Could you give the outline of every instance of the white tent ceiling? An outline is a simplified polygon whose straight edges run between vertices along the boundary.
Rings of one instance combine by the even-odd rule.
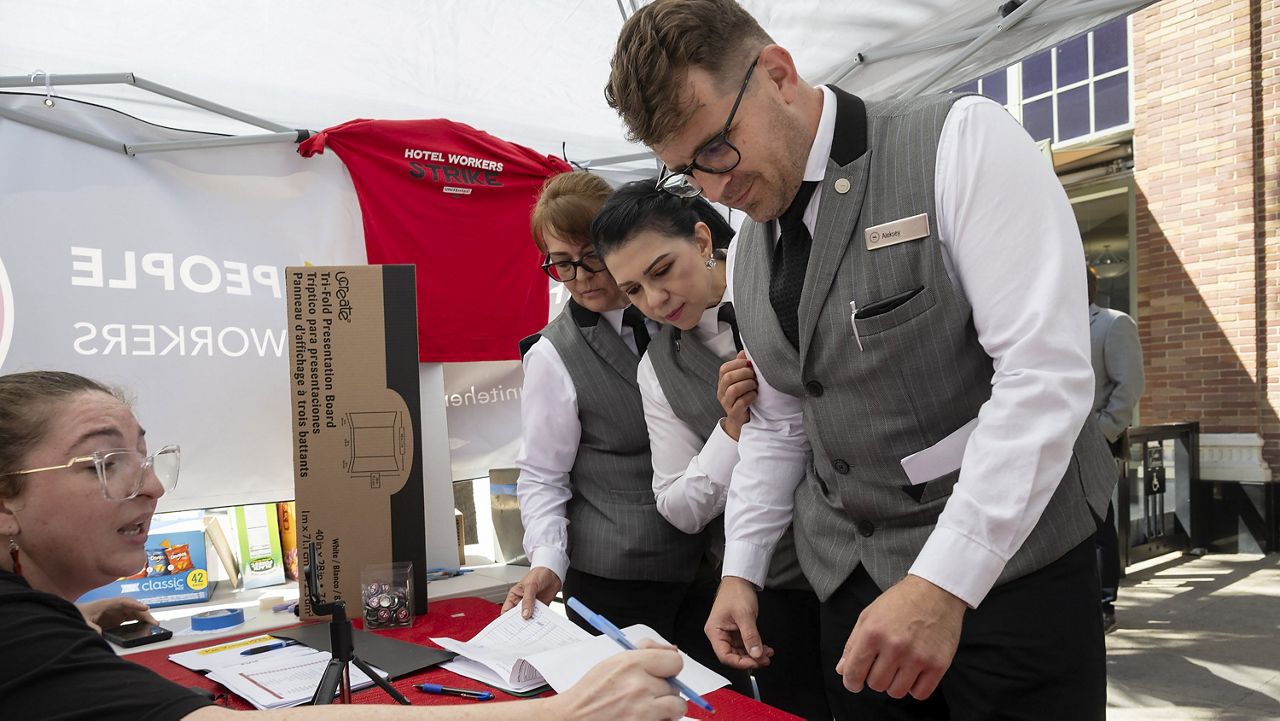
[[[357,2],[277,0],[174,3],[170,0],[0,0],[0,76],[28,75],[37,69],[57,74],[127,72],[295,128],[321,129],[356,117],[388,118],[444,117],[467,123],[547,153],[559,154],[562,142],[575,162],[641,151],[624,140],[621,124],[601,94],[617,32],[635,0],[377,0]],[[744,4],[780,44],[792,50],[803,75],[812,82],[833,82],[870,97],[890,96],[910,89],[1000,17],[998,0],[793,1],[744,0]],[[933,90],[949,88],[1078,33],[1151,0],[1028,0],[1038,8],[1019,23],[930,84]],[[242,135],[257,130],[125,86],[54,87],[56,94],[98,102],[162,125]],[[899,49],[933,45],[939,38],[951,41],[946,47],[894,57]],[[1061,20],[1082,7],[1088,14]],[[851,60],[861,52],[866,62],[855,66]]]

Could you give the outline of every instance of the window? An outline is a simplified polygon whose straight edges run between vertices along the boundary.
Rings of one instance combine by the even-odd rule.
[[[1019,118],[1033,139],[1064,143],[1131,124],[1128,19],[1121,16],[1088,33],[1072,38],[1029,57],[1010,67],[996,71],[970,83],[954,88],[953,92],[980,93],[1007,107],[1014,116]]]

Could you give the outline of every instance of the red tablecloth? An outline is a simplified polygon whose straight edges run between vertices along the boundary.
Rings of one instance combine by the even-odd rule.
[[[431,602],[428,615],[416,618],[412,628],[378,631],[373,633],[428,646],[439,647],[429,641],[430,636],[469,639],[498,616],[501,606],[479,598],[459,598]],[[702,719],[731,719],[735,721],[786,721],[799,718],[785,712],[755,701],[728,689],[721,689],[705,697],[717,711],[714,717],[689,703],[687,715]],[[210,639],[183,646],[160,649],[125,656],[128,660],[138,663],[183,686],[193,686],[222,691],[220,686],[201,675],[168,660],[168,656],[175,653],[211,645]],[[392,682],[394,686],[408,697],[415,706],[476,703],[455,697],[428,695],[411,688],[411,684],[427,682],[470,688],[486,688],[475,682],[438,667]],[[382,690],[374,687],[354,693],[352,700],[354,704],[383,704],[394,703]],[[247,709],[252,707],[238,697],[231,696],[226,703],[230,708]],[[517,698],[493,689],[498,700],[511,700]],[[362,624],[358,619],[354,624],[358,627]],[[241,638],[258,634],[244,634]]]

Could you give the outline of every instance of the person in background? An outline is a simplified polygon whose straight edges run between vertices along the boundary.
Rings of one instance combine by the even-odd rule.
[[[687,534],[713,529],[714,579],[718,581],[723,549],[723,516],[730,478],[738,459],[737,441],[756,394],[755,375],[744,355],[725,273],[725,258],[734,230],[708,202],[700,198],[682,199],[660,190],[652,179],[625,184],[611,195],[591,226],[594,247],[630,301],[649,317],[664,325],[640,363],[638,374],[653,459],[653,488],[660,514]],[[831,719],[823,688],[818,641],[818,600],[800,570],[789,528],[774,551],[765,585],[759,596],[759,627],[773,644],[770,662],[754,672],[762,701],[806,719]]]
[[[64,719],[141,719],[147,721],[231,719],[234,713],[115,654],[72,602],[89,590],[132,573],[146,563],[145,540],[159,498],[178,482],[179,450],[173,445],[149,454],[146,434],[121,396],[101,384],[70,372],[40,371],[0,376],[0,546],[7,550],[0,555],[0,708],[5,721]],[[681,657],[671,649],[647,649],[619,654],[600,664],[569,691],[556,697],[481,706],[410,708],[397,706],[305,707],[255,712],[254,718],[371,721],[404,719],[494,721],[522,721],[529,718],[584,719],[599,721],[678,719],[687,707],[664,679],[680,671]]]
[[[759,383],[726,502],[724,576],[709,623],[719,656],[758,664],[766,646],[756,626],[756,601],[774,544],[791,523],[801,567],[819,597],[823,673],[837,718],[1040,718],[1103,719],[1106,705],[1105,650],[1100,622],[1093,536],[1115,484],[1114,465],[1089,410],[1091,383],[1080,233],[1061,185],[1023,128],[997,103],[978,96],[946,93],[873,101],[803,81],[794,58],[733,0],[654,0],[629,17],[620,33],[605,94],[635,139],[649,145],[668,170],[662,188],[682,196],[698,194],[746,212],[727,271],[741,334]]]
[[[699,609],[693,583],[706,546],[705,536],[683,534],[658,513],[651,487],[652,467],[641,397],[636,378],[638,363],[657,327],[631,305],[591,246],[590,224],[612,189],[602,179],[583,170],[554,176],[545,185],[531,216],[532,235],[546,258],[542,268],[571,295],[562,313],[538,334],[523,341],[522,443],[517,462],[520,472],[516,486],[531,570],[510,590],[503,611],[521,603],[527,619],[536,599],[549,604],[560,590],[620,627],[643,623],[705,663],[716,663],[700,631],[705,616]],[[568,617],[594,633],[572,610]]]
[[[1087,271],[1091,352],[1095,381],[1093,413],[1119,465],[1123,464],[1125,454],[1124,433],[1131,424],[1135,408],[1145,388],[1142,354],[1136,323],[1129,315],[1117,310],[1099,307],[1096,302],[1098,278],[1095,270],[1090,266]],[[1114,605],[1117,599],[1120,576],[1120,560],[1113,502],[1109,503],[1105,519],[1099,526],[1096,538],[1104,631],[1110,632],[1116,625]]]

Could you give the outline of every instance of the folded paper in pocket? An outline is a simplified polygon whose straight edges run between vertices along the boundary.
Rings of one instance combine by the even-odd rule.
[[[975,418],[930,447],[903,458],[900,462],[903,469],[912,485],[923,484],[952,472],[960,468],[967,442],[978,422]]]

